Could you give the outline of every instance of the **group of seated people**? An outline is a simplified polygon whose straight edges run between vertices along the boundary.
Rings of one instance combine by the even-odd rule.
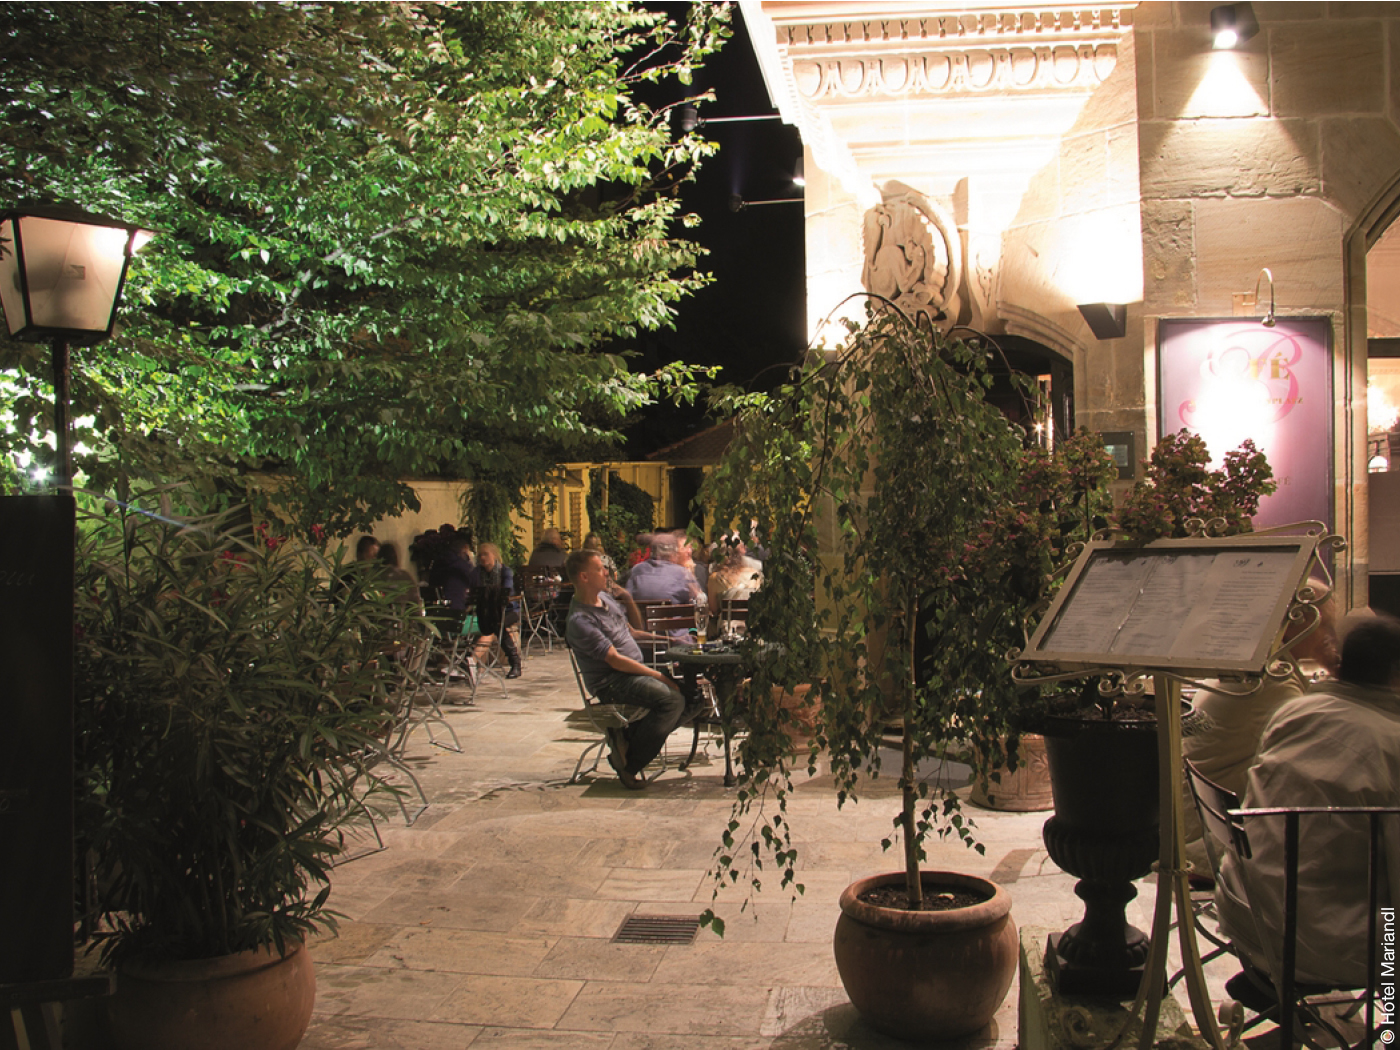
[[[725,600],[749,598],[762,584],[762,566],[736,534],[697,552],[683,531],[651,533],[638,536],[639,551],[621,573],[596,534],[590,532],[580,549],[569,554],[558,529],[545,529],[527,564],[526,579],[563,574],[564,589],[573,588],[565,626],[566,641],[576,654],[587,687],[604,702],[648,708],[649,715],[613,735],[611,761],[623,785],[636,790],[645,784],[639,773],[656,757],[670,732],[704,706],[699,697],[684,697],[681,685],[646,659],[639,644],[664,647],[677,639],[646,630],[639,603],[660,602],[695,608],[697,598],[706,595],[709,615],[718,617]],[[473,544],[470,533],[446,525],[431,537],[432,554],[426,573],[427,593],[455,614],[446,631],[460,631],[466,615],[475,613],[480,638],[488,643],[497,634],[509,665],[508,679],[522,675],[521,651],[512,630],[520,621],[516,574],[503,561],[498,547],[492,543]],[[367,534],[356,545],[357,560],[379,559],[389,563],[418,601],[412,576],[397,567],[397,551]]]
[[[625,596],[613,593],[623,604],[634,627],[644,626],[634,603],[638,601],[657,601],[675,604],[693,604],[703,595],[710,627],[718,623],[726,600],[747,600],[763,585],[762,563],[749,553],[749,549],[735,534],[707,547],[694,548],[683,530],[639,535],[639,549],[625,576]],[[621,583],[614,581],[614,592],[623,589]]]
[[[428,575],[429,590],[452,612],[447,627],[448,632],[461,632],[464,618],[469,614],[476,615],[480,644],[487,644],[497,636],[508,663],[507,679],[519,678],[522,673],[521,652],[513,630],[520,622],[519,607],[513,571],[503,560],[498,546],[490,542],[479,544],[474,557],[469,533],[458,531],[449,540],[445,551],[434,559]]]
[[[1393,807],[1400,803],[1400,620],[1367,612],[1353,618],[1338,644],[1330,600],[1322,602],[1320,626],[1297,642],[1293,657],[1329,675],[1311,684],[1298,672],[1268,683],[1244,698],[1208,688],[1199,690],[1183,723],[1182,755],[1210,779],[1240,796],[1242,808],[1368,806]],[[1367,981],[1367,949],[1369,828],[1365,818],[1328,814],[1301,818],[1296,979],[1307,984],[1362,987]],[[1246,820],[1251,856],[1243,859],[1224,843],[1215,844],[1215,856],[1223,858],[1215,895],[1221,930],[1259,973],[1277,973],[1284,922],[1284,819],[1264,816]],[[1400,905],[1400,817],[1382,818],[1379,898],[1381,908]],[[1187,856],[1197,873],[1192,882],[1210,883],[1201,828],[1192,809],[1187,816]]]
[[[587,688],[605,703],[645,707],[649,714],[612,735],[610,761],[624,787],[635,790],[645,786],[641,771],[657,756],[669,734],[704,707],[698,696],[683,696],[683,685],[645,659],[642,645],[668,645],[682,638],[647,631],[638,602],[656,602],[696,608],[696,599],[708,591],[708,612],[717,614],[724,599],[748,598],[762,583],[761,564],[748,556],[746,546],[735,537],[713,549],[722,553],[711,559],[707,550],[699,558],[683,532],[663,532],[638,536],[640,557],[632,558],[625,575],[625,587],[616,579],[615,565],[598,544],[588,542],[567,558],[566,569],[575,589],[566,624],[566,641],[575,654]]]

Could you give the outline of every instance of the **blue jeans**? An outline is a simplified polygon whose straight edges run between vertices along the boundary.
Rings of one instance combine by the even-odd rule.
[[[627,773],[640,773],[660,752],[668,736],[680,723],[686,705],[677,686],[648,676],[611,672],[593,691],[603,703],[647,708],[648,714],[625,729],[627,744]]]

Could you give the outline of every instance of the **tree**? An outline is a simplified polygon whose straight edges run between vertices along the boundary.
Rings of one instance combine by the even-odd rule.
[[[678,365],[646,377],[629,372],[625,355],[599,352],[607,342],[668,323],[675,301],[704,282],[673,191],[711,147],[694,135],[672,136],[666,106],[647,106],[634,95],[640,84],[679,81],[668,93],[682,102],[692,69],[728,35],[725,8],[697,3],[684,26],[623,2],[460,4],[7,4],[0,78],[0,182],[8,199],[55,197],[153,226],[161,234],[133,266],[118,339],[74,355],[74,417],[84,419],[78,465],[98,488],[130,476],[187,477],[219,486],[255,470],[274,474],[278,504],[298,521],[346,532],[413,501],[401,479],[437,473],[484,480],[509,493],[558,459],[592,452],[613,440],[622,414],[659,396],[691,396],[694,370]],[[43,347],[5,343],[0,360],[14,386],[5,451],[40,455],[49,402]]]
[[[1024,433],[986,398],[993,382],[989,351],[978,338],[963,343],[925,323],[917,324],[873,295],[865,326],[853,326],[838,357],[813,354],[793,381],[772,393],[736,396],[735,436],[702,492],[720,522],[753,522],[767,549],[763,587],[750,609],[749,632],[767,646],[747,688],[739,790],[713,873],[717,885],[738,882],[746,863],[757,874],[769,852],[787,887],[795,879],[797,855],[786,809],[794,771],[804,759],[811,775],[820,756],[836,783],[838,806],[869,793],[869,782],[881,774],[886,726],[901,725],[900,808],[885,846],[902,841],[908,898],[916,911],[922,898],[923,843],[931,832],[977,846],[950,779],[949,752],[970,751],[975,773],[999,764],[1020,703],[1009,676],[1006,650],[1020,638],[1024,600],[1005,571],[969,580],[967,564],[979,545],[1005,546],[1002,535],[972,542],[1000,507],[1017,503]],[[793,717],[781,697],[806,686],[816,722],[815,737],[800,755],[788,730]]]

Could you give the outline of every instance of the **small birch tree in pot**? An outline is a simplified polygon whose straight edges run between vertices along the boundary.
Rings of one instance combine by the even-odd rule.
[[[722,521],[754,522],[767,555],[764,586],[749,612],[750,644],[767,646],[755,668],[744,711],[750,733],[739,751],[744,773],[714,874],[722,884],[748,877],[757,891],[765,863],[775,864],[784,886],[795,885],[798,856],[786,818],[786,800],[801,767],[815,775],[819,760],[829,763],[841,806],[867,793],[880,775],[887,728],[900,726],[899,811],[884,845],[902,844],[903,875],[876,877],[896,914],[928,917],[949,892],[989,912],[995,974],[989,992],[944,991],[940,1003],[920,1003],[904,982],[921,977],[905,958],[902,974],[877,973],[870,957],[843,964],[840,926],[836,952],[850,999],[868,1022],[898,1035],[949,1036],[984,1026],[1006,993],[1015,960],[1015,934],[1005,890],[969,876],[921,871],[928,834],[957,837],[980,852],[953,788],[950,749],[1002,763],[1018,702],[1004,654],[1020,639],[1025,604],[1003,576],[982,582],[966,577],[969,542],[1000,506],[1014,502],[1024,433],[986,398],[993,382],[989,349],[981,340],[958,341],[878,304],[834,359],[815,358],[775,394],[735,397],[736,435],[704,495]],[[806,684],[817,727],[804,753],[797,752],[779,696]],[[857,883],[843,895],[843,923],[869,903],[845,904],[874,888]]]

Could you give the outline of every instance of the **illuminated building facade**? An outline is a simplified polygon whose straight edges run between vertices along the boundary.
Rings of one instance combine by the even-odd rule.
[[[833,305],[862,288],[1040,354],[1054,425],[1096,429],[1140,460],[1161,432],[1189,425],[1223,445],[1251,435],[1267,450],[1283,485],[1274,517],[1322,516],[1350,542],[1338,579],[1350,603],[1364,602],[1372,556],[1391,557],[1368,530],[1368,466],[1380,470],[1387,425],[1368,436],[1368,373],[1375,373],[1370,402],[1400,401],[1400,224],[1386,237],[1400,206],[1400,3],[1268,3],[1225,5],[1258,30],[1228,51],[1213,48],[1210,3],[1147,3],[1098,6],[855,0],[740,0],[774,102],[805,140],[808,323],[815,338]]]

